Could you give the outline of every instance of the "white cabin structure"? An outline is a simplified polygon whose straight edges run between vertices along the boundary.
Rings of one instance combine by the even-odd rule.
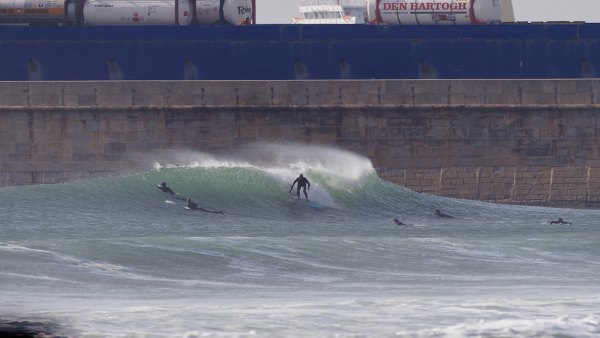
[[[293,18],[292,22],[296,24],[366,24],[367,16],[366,0],[301,0],[299,10],[300,16]]]

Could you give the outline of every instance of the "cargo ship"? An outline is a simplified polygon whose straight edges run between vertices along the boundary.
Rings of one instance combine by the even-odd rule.
[[[500,79],[523,78],[596,78],[596,70],[600,65],[600,26],[596,24],[574,23],[508,23],[502,19],[506,1],[492,0],[452,0],[436,1],[370,0],[365,2],[369,24],[339,25],[256,25],[256,7],[252,0],[13,0],[0,2],[0,59],[3,66],[0,81],[53,80],[244,80],[343,79]]]

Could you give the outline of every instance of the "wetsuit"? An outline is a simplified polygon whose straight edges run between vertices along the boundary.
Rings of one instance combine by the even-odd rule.
[[[397,226],[401,226],[402,224],[402,226],[407,225],[403,223],[397,219],[392,220],[394,221],[394,222]]]
[[[307,188],[310,189],[310,182],[302,175],[300,175],[293,183],[290,189],[290,191],[292,190],[295,184],[297,184],[297,196],[299,200],[300,198],[300,190],[302,189],[307,201],[308,201],[308,198],[306,190]]]
[[[190,200],[188,200],[187,203],[187,207],[190,209],[198,209],[198,204]]]
[[[203,208],[198,206],[198,204],[189,199],[187,203],[187,205],[188,209],[193,210],[198,210],[211,213],[224,214],[224,211],[218,210],[211,210]]]
[[[437,209],[435,214],[439,217],[444,218],[454,218],[454,217],[443,213],[438,210]]]
[[[175,194],[174,191],[165,185],[166,186],[158,185],[157,186],[158,188],[164,192],[172,194]]]

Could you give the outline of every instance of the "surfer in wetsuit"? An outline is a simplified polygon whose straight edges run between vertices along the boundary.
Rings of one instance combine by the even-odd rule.
[[[190,209],[194,210],[198,209],[198,204],[192,201],[191,198],[187,198],[187,207]]]
[[[395,225],[399,226],[403,226],[407,225],[403,223],[396,218],[394,220],[393,218],[393,223],[394,221]]]
[[[310,182],[302,175],[304,174],[300,174],[298,178],[294,181],[289,191],[291,193],[292,190],[295,184],[297,184],[297,197],[299,201],[300,199],[300,191],[302,188],[307,202],[309,200],[307,194],[307,187],[309,191],[310,189]]]
[[[199,205],[190,199],[192,198],[187,198],[187,208],[191,210],[198,210],[206,212],[213,213],[223,214],[225,212],[223,211],[218,211],[206,209],[198,206]]]
[[[164,192],[174,195],[175,195],[175,193],[172,189],[167,186],[165,182],[163,182],[159,185],[157,185],[158,188]]]
[[[171,194],[174,198],[185,201],[186,199],[178,193],[175,193],[172,189],[167,186],[165,182],[162,182],[159,186],[157,183],[157,188],[158,188],[164,192]]]
[[[435,213],[435,215],[441,218],[454,218],[454,217],[443,213],[439,210],[436,210]]]
[[[550,223],[551,225],[554,224],[566,225],[570,225],[572,224],[571,222],[567,222],[562,219],[563,218],[558,218],[558,220],[556,221],[551,221]]]

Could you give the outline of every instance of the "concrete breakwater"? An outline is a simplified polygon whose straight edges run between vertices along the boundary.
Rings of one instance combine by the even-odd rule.
[[[0,185],[45,184],[120,173],[140,165],[140,154],[163,149],[195,150],[212,153],[225,153],[253,141],[279,142],[283,141],[337,146],[369,157],[382,178],[420,192],[462,198],[533,205],[600,206],[600,88],[600,80],[391,80],[327,81],[130,81],[68,82],[0,82]]]

